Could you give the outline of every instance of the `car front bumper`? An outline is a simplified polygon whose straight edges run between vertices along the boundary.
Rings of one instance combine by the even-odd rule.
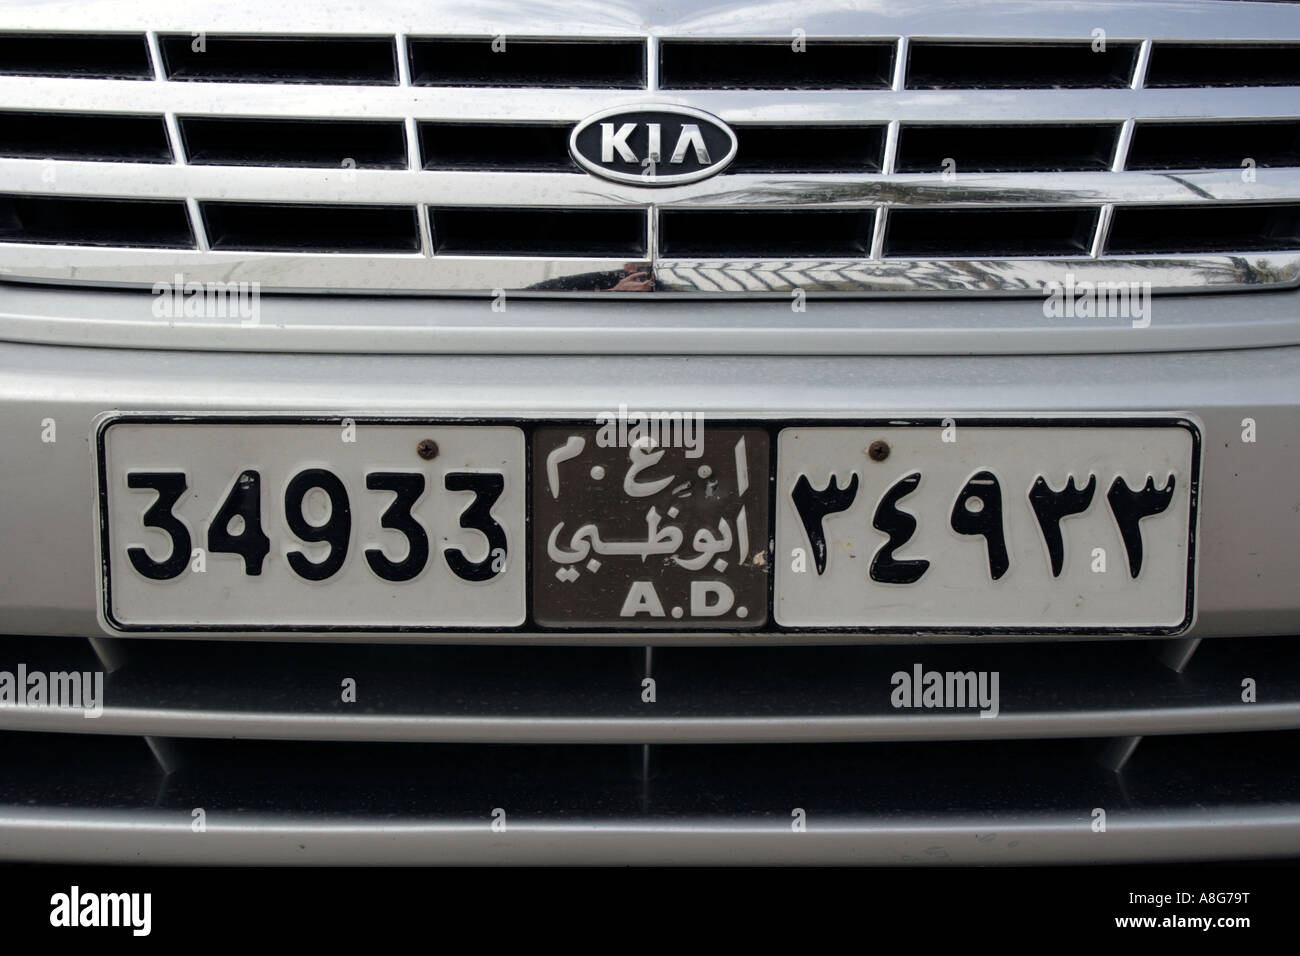
[[[1300,471],[1300,347],[1097,355],[867,356],[349,355],[139,350],[0,343],[0,487],[6,488],[6,506],[0,510],[0,619],[8,633],[97,635],[92,434],[94,418],[109,410],[180,412],[307,412],[343,415],[590,417],[607,408],[676,409],[739,419],[926,415],[955,418],[1011,413],[1170,413],[1188,416],[1202,424],[1204,444],[1199,551],[1198,616],[1191,637],[1295,633],[1300,627],[1300,547],[1300,500],[1291,477]],[[42,440],[47,422],[55,423],[54,441]],[[1255,441],[1242,439],[1252,420]]]
[[[1300,842],[1300,783],[1286,754],[1300,725],[1300,670],[1292,642],[1300,631],[1300,493],[1300,346],[1265,341],[1256,347],[1171,350],[1029,352],[1011,331],[977,354],[927,354],[915,347],[888,354],[744,354],[744,334],[733,335],[726,354],[664,354],[675,338],[653,353],[631,354],[616,335],[587,350],[460,352],[366,351],[253,351],[75,345],[65,325],[59,343],[0,341],[0,666],[65,660],[75,646],[129,662],[108,675],[107,711],[99,721],[33,709],[0,709],[0,742],[16,743],[0,798],[0,859],[162,862],[964,862],[1135,861],[1292,856]],[[108,410],[571,418],[622,405],[750,419],[1140,413],[1184,415],[1200,424],[1203,440],[1196,621],[1189,638],[1223,638],[1179,674],[1158,660],[1167,641],[1114,640],[1066,645],[1028,636],[970,647],[971,638],[654,634],[661,702],[651,715],[639,699],[644,635],[293,634],[294,644],[103,639],[98,616],[92,423]],[[997,667],[1037,696],[1007,702],[998,721],[888,710],[888,673],[910,659],[938,666],[949,658],[963,666]],[[361,719],[337,703],[338,674],[360,674],[368,707]],[[488,810],[503,805],[512,816],[509,834],[493,834]],[[1277,310],[1278,297],[1231,297],[1247,320],[1253,303]],[[808,832],[791,839],[791,807],[808,809]],[[1242,677],[1260,682],[1259,703],[1241,702]],[[340,782],[333,768],[354,758],[367,769]],[[333,319],[357,318],[358,301],[339,299]],[[1098,806],[1111,814],[1103,837],[1091,826]],[[193,808],[207,812],[208,832],[194,836]],[[599,320],[613,328],[622,307],[609,305]],[[1122,760],[1088,756],[1095,744]],[[428,647],[473,641],[498,647]]]

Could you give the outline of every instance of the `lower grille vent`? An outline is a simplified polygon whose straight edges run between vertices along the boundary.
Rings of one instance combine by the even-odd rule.
[[[0,858],[260,862],[478,862],[501,860],[695,862],[800,860],[904,863],[1085,861],[1262,857],[1294,854],[1300,823],[1300,662],[1292,638],[1205,640],[1179,674],[1158,660],[1166,641],[808,647],[654,648],[367,645],[145,640],[110,642],[118,666],[104,679],[101,717],[37,706],[0,706],[0,742],[7,768],[0,780]],[[999,673],[1000,712],[988,720],[971,711],[892,707],[893,673],[926,669]],[[100,667],[89,643],[76,638],[0,638],[0,671],[86,671]],[[1242,705],[1241,678],[1268,674],[1268,700]],[[510,840],[491,839],[495,807],[507,816]],[[193,807],[205,809],[207,833],[196,842],[190,828]],[[358,702],[340,702],[341,678],[356,679]],[[1129,741],[1118,769],[1106,761],[1119,737]],[[656,703],[640,699],[647,671],[656,679]],[[1097,806],[1108,814],[1104,840],[1091,829]],[[802,809],[807,832],[791,838],[794,811]],[[95,839],[54,839],[88,828]]]

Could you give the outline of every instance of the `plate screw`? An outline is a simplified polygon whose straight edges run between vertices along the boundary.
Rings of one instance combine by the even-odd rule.
[[[890,451],[889,445],[884,440],[876,440],[871,443],[867,449],[867,453],[870,459],[877,462],[883,461],[888,458]]]
[[[438,455],[439,451],[436,442],[430,439],[425,439],[420,441],[417,447],[417,452],[420,458],[426,460],[432,460]]]

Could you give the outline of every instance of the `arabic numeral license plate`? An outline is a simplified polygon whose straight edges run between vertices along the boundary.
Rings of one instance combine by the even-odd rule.
[[[1185,419],[1144,417],[729,422],[679,414],[647,428],[620,420],[553,422],[280,416],[110,415],[97,425],[101,618],[116,631],[450,631],[576,632],[979,633],[1015,632],[1180,633],[1192,623],[1199,431]]]
[[[1180,421],[1144,424],[1139,420],[1109,420],[1075,424],[1043,419],[1027,423],[1008,423],[794,427],[781,430],[777,451],[776,570],[775,621],[787,627],[820,629],[1089,631],[1132,630],[1171,633],[1190,627],[1193,614],[1194,533],[1200,438],[1192,423]]]

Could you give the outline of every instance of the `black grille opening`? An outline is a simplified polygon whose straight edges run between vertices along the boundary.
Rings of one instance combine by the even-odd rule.
[[[737,154],[728,171],[746,173],[833,173],[878,172],[882,167],[885,131],[883,126],[756,126],[734,127],[738,142]]]
[[[1006,89],[1121,88],[1129,86],[1135,65],[1138,45],[1130,43],[1107,43],[1104,51],[1094,51],[1090,42],[1048,43],[973,43],[922,41],[911,44],[909,49],[906,87],[913,89]]]
[[[1300,44],[1154,43],[1147,72],[1146,87],[1227,87],[1300,85]]]
[[[159,41],[167,77],[172,80],[226,82],[343,84],[350,85],[395,85],[398,81],[395,45],[391,38],[249,36],[208,34],[199,39],[186,34],[160,36]]]
[[[0,155],[10,157],[83,161],[171,162],[172,156],[164,120],[158,116],[8,111],[0,111]]]
[[[642,777],[642,749],[634,746],[312,742],[288,740],[169,740],[181,759],[164,782],[142,739],[85,734],[0,733],[8,768],[0,783],[0,804],[6,807],[174,809],[206,808],[210,823],[261,822],[269,814],[303,825],[389,818],[393,823],[482,823],[506,793],[511,824],[580,824],[596,820],[630,828],[653,821],[749,823],[789,835],[790,807],[806,807],[809,818],[859,827],[930,823],[951,825],[982,816],[992,831],[1007,820],[1041,817],[1088,827],[1090,806],[1117,806],[1142,815],[1201,807],[1222,808],[1225,821],[1245,807],[1274,807],[1294,801],[1300,789],[1300,766],[1292,759],[1300,732],[1284,730],[1246,733],[1153,735],[1145,738],[1121,778],[1095,762],[1093,740],[942,741],[879,743],[668,745],[652,748],[647,779]]]
[[[201,208],[211,247],[218,250],[378,253],[418,252],[421,246],[415,209],[410,206],[203,202]]]
[[[638,40],[563,40],[477,38],[410,38],[409,45],[412,84],[427,86],[585,88],[636,89],[646,86],[645,42]]]
[[[660,87],[664,89],[886,89],[891,86],[895,45],[891,43],[824,41],[812,39],[800,50],[790,41],[724,41],[664,40],[660,46]]]
[[[705,211],[660,210],[660,248],[662,256],[680,258],[763,257],[861,258],[869,254],[875,215],[874,209],[765,211],[761,210]]]
[[[1118,125],[1036,125],[905,125],[901,127],[896,168],[901,172],[939,172],[949,169],[958,174],[965,172],[1003,172],[1109,170],[1112,164],[1119,131]]]
[[[1135,170],[1156,169],[1240,169],[1250,161],[1259,167],[1277,167],[1300,166],[1300,121],[1220,123],[1199,121],[1195,123],[1137,123],[1129,150],[1127,168]]]
[[[1192,206],[1120,206],[1115,208],[1106,252],[1114,255],[1207,252],[1235,253],[1257,251],[1300,249],[1300,204],[1206,205]]]
[[[145,39],[141,34],[0,33],[0,75],[8,75],[108,79],[152,79],[153,72]]]
[[[175,248],[189,248],[195,245],[184,201],[69,198],[42,196],[0,195],[0,241],[27,243]]]
[[[515,171],[578,171],[569,153],[570,124],[517,124],[438,122],[420,122],[418,132],[423,169]]]
[[[657,646],[652,671],[661,684],[675,689],[648,715],[638,695],[626,693],[647,673],[641,647],[504,645],[377,645],[149,639],[129,642],[121,665],[105,678],[105,713],[95,729],[118,734],[117,717],[136,712],[150,712],[153,732],[167,736],[201,735],[238,721],[242,736],[274,736],[284,732],[283,716],[292,713],[299,738],[349,736],[348,705],[317,691],[342,672],[383,693],[369,701],[367,739],[471,739],[489,723],[500,740],[571,739],[691,741],[696,731],[715,740],[752,739],[740,725],[746,722],[763,740],[834,739],[859,718],[858,734],[919,737],[983,736],[988,722],[964,729],[945,724],[944,714],[902,714],[890,703],[891,675],[914,666],[915,645],[757,646],[738,647]],[[1016,693],[1000,702],[1001,734],[1008,739],[1048,727],[1061,736],[1090,736],[1122,726],[1138,732],[1147,716],[1178,714],[1175,726],[1187,732],[1210,721],[1217,732],[1241,728],[1213,713],[1240,700],[1224,673],[1269,673],[1272,704],[1300,710],[1300,660],[1289,637],[1207,640],[1178,675],[1158,659],[1163,642],[1121,639],[1108,641],[926,645],[925,667],[940,671],[997,671]],[[25,661],[30,671],[98,670],[97,658],[85,639],[0,636],[0,671]],[[580,730],[567,727],[549,736],[545,724],[558,719],[584,722]],[[647,725],[682,718],[704,719],[695,728]],[[835,727],[815,726],[820,718],[851,719]],[[1130,711],[1137,699],[1145,702],[1141,716]]]
[[[946,209],[893,209],[889,211],[884,247],[885,256],[922,258],[937,257],[1077,255],[1089,252],[1098,214],[1096,209],[1040,207],[1036,208]]]
[[[407,167],[405,128],[401,121],[350,121],[205,118],[182,117],[178,120],[188,162],[195,164],[367,168],[395,169]]]
[[[637,209],[537,209],[478,207],[445,207],[429,209],[435,254],[464,255],[623,257],[645,257],[647,244],[645,212]]]

